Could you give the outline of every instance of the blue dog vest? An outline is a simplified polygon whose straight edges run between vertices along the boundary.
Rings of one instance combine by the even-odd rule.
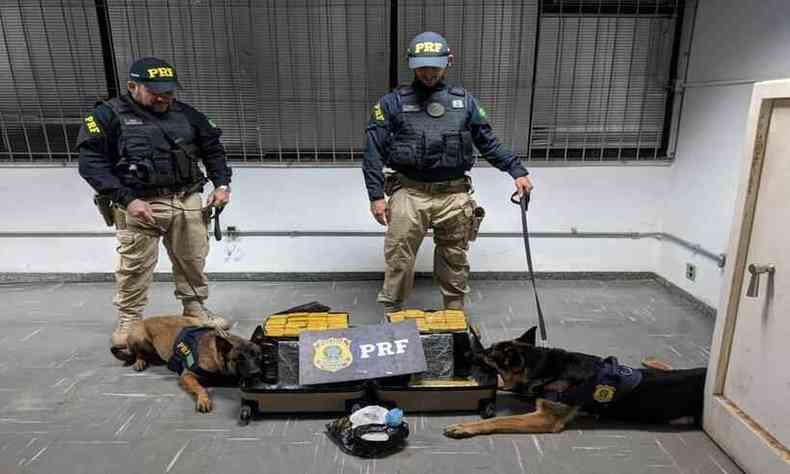
[[[638,386],[642,379],[642,371],[621,365],[614,356],[601,360],[597,376],[583,383],[561,392],[551,392],[544,394],[546,399],[574,406],[580,406],[590,411],[607,407],[610,403],[620,400]]]
[[[186,369],[200,376],[205,376],[210,374],[197,366],[199,350],[198,343],[198,337],[203,333],[213,329],[208,327],[189,326],[182,329],[174,342],[173,349],[173,354],[168,363],[168,368],[176,372],[180,375]]]

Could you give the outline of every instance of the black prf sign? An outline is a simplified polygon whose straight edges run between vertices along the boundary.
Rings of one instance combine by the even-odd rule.
[[[428,370],[420,336],[415,321],[408,321],[392,324],[381,324],[361,326],[342,330],[304,331],[299,335],[299,383],[305,385],[342,382],[368,379],[421,372]]]

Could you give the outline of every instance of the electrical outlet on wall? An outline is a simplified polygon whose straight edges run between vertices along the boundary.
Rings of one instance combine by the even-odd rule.
[[[691,263],[686,263],[686,278],[691,281],[695,281],[696,275],[696,265]]]

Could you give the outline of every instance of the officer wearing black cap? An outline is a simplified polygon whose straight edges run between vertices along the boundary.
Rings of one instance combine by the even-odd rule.
[[[211,206],[220,208],[229,202],[231,171],[226,162],[224,148],[220,142],[221,130],[196,109],[175,99],[176,89],[180,87],[175,68],[161,59],[146,57],[134,62],[129,69],[128,94],[101,103],[86,117],[78,136],[79,173],[102,198],[112,202],[111,220],[116,226],[120,259],[116,269],[117,292],[114,299],[120,321],[111,338],[112,347],[125,347],[129,328],[134,321],[141,319],[158,254],[159,242],[161,238],[173,263],[176,297],[182,301],[184,315],[202,319],[205,323],[228,329],[228,322],[205,311],[203,301],[208,295],[208,284],[204,269],[208,248],[208,219]],[[201,192],[206,180],[201,165],[215,188],[203,207]]]
[[[496,139],[484,110],[464,88],[444,84],[453,59],[446,40],[436,32],[427,32],[416,35],[408,49],[409,66],[415,73],[414,81],[383,96],[373,108],[367,128],[367,144],[363,164],[363,171],[373,217],[387,228],[385,243],[385,280],[378,298],[388,312],[399,310],[413,287],[415,257],[428,228],[433,228],[435,247],[433,276],[438,281],[446,309],[462,309],[468,288],[469,267],[466,253],[469,242],[475,238],[483,213],[470,197],[471,181],[466,174],[474,164],[473,146],[492,165],[510,175],[519,194],[529,193],[533,186],[527,172],[518,159]],[[394,171],[385,177],[384,166]]]

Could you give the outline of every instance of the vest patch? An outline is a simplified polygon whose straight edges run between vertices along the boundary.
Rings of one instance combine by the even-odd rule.
[[[85,119],[86,126],[90,134],[100,134],[101,130],[94,118],[93,115],[88,115]]]
[[[433,102],[428,105],[427,110],[428,115],[435,118],[439,118],[443,116],[445,112],[444,106],[440,103],[436,102]]]
[[[378,102],[373,108],[372,114],[374,119],[379,122],[384,122],[385,118],[382,107]]]

